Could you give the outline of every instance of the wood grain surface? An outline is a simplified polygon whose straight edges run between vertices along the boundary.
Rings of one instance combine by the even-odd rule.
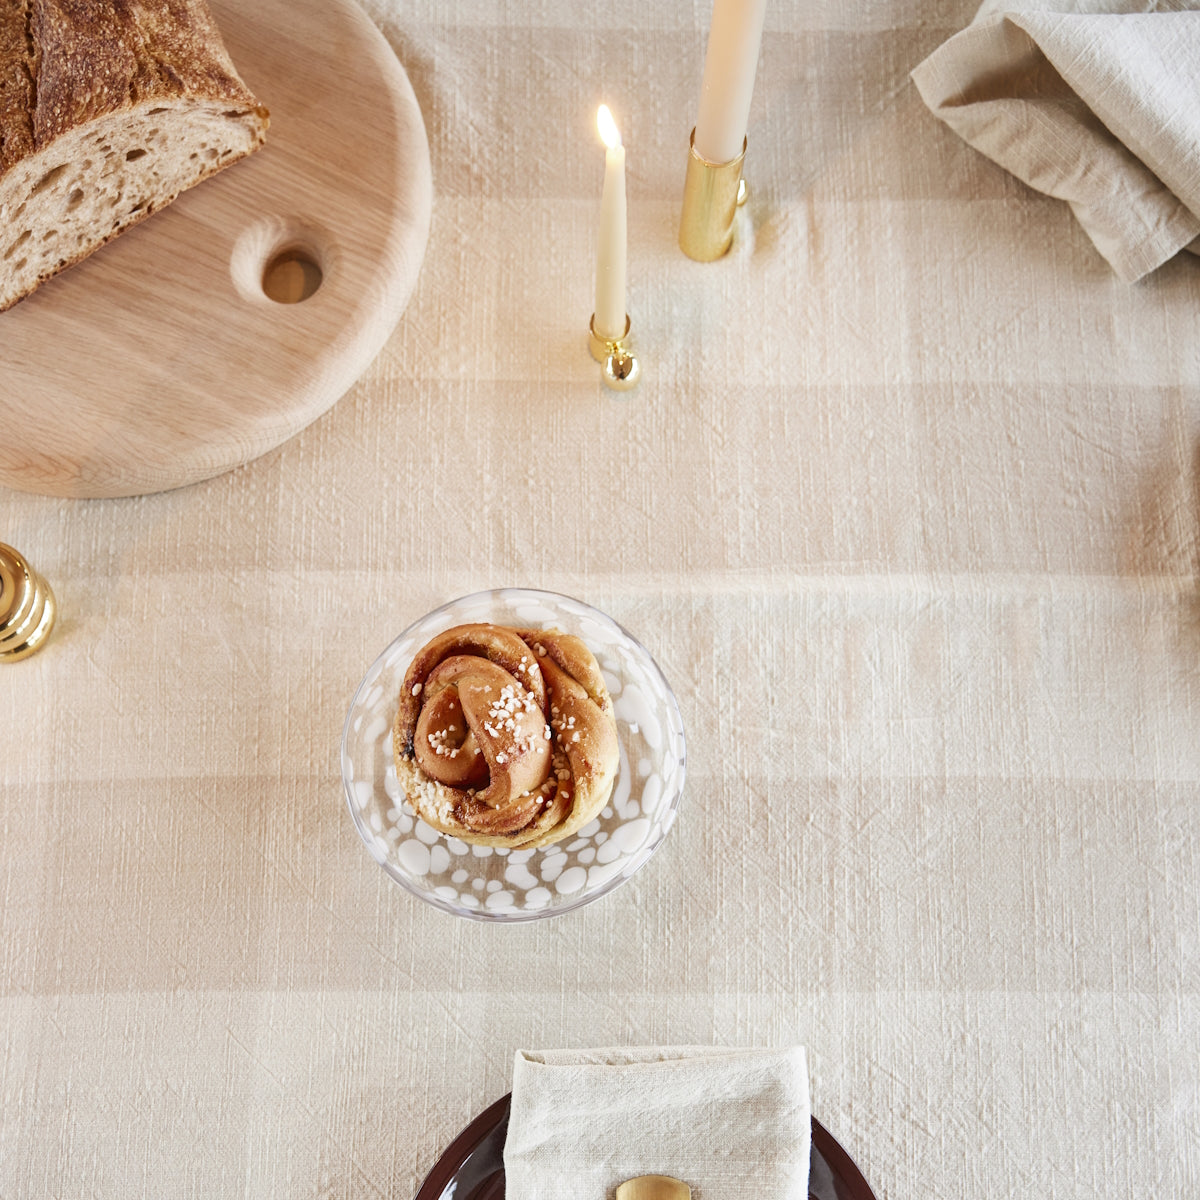
[[[428,235],[431,201],[429,154],[421,113],[403,69],[377,28],[351,0],[215,0],[212,6],[239,71],[273,114],[267,146],[257,155],[184,194],[174,204],[0,316],[0,482],[21,490],[67,496],[119,496],[173,488],[219,474],[280,444],[322,414],[352,385],[394,328],[416,281]],[[303,303],[278,303],[263,292],[263,271],[279,254],[297,249],[319,266],[321,286]]]

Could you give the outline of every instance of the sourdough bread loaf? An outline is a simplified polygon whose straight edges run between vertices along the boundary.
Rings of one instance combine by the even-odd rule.
[[[51,276],[78,261],[175,198],[182,191],[256,150],[263,142],[269,116],[237,74],[204,0],[0,0],[0,310],[6,309]]]

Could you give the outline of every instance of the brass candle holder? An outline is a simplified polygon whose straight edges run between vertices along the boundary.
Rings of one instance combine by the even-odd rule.
[[[744,138],[741,154],[727,163],[714,164],[702,157],[695,148],[695,132],[693,128],[690,141],[679,236],[680,247],[688,257],[701,262],[715,261],[727,253],[732,241],[737,208],[746,202],[747,189],[742,171],[747,145]]]
[[[10,546],[0,543],[0,662],[10,662],[24,658],[38,650],[48,639],[55,623],[57,611],[54,595],[45,580],[33,570],[22,556]]]
[[[589,324],[588,346],[593,359],[602,364],[602,379],[610,389],[623,391],[633,388],[639,382],[641,369],[639,361],[629,348],[631,323],[627,313],[624,332],[619,339],[604,338],[597,333],[595,327],[595,315],[593,314]]]

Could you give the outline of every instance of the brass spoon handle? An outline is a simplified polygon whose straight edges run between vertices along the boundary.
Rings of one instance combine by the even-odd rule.
[[[691,1192],[689,1185],[675,1178],[659,1175],[646,1175],[625,1181],[616,1189],[616,1200],[690,1200]]]

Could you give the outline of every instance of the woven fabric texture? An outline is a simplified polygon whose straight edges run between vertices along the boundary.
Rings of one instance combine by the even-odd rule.
[[[1148,0],[1033,0],[1010,5],[988,0],[968,29],[955,36],[918,67],[912,76],[931,110],[975,147],[1038,190],[1067,201],[1086,233],[1124,281],[1137,280],[1190,243],[1200,249],[1200,16],[1200,4]]]
[[[0,670],[0,1192],[2,1197],[409,1198],[458,1129],[509,1089],[518,1048],[683,1045],[807,1047],[813,1112],[855,1159],[880,1200],[1200,1195],[1200,259],[1178,253],[1135,286],[1120,281],[1063,203],[1029,188],[930,115],[909,74],[976,15],[964,0],[782,0],[769,4],[748,135],[749,200],[728,258],[695,264],[676,248],[684,170],[702,70],[708,4],[370,0],[368,7],[411,77],[429,129],[435,197],[430,245],[412,303],[384,350],[346,397],[300,436],[241,470],[176,492],[118,501],[65,501],[0,490],[0,539],[17,547],[57,591],[62,622],[44,651]],[[597,903],[552,920],[502,929],[447,917],[392,884],[363,848],[340,791],[339,738],[352,695],[371,661],[408,624],[451,597],[510,584],[573,594],[614,617],[651,651],[678,695],[688,739],[687,788],[671,835],[638,876]],[[606,392],[586,347],[604,155],[593,122],[600,101],[612,107],[628,149],[629,307],[644,377],[633,393]]]

